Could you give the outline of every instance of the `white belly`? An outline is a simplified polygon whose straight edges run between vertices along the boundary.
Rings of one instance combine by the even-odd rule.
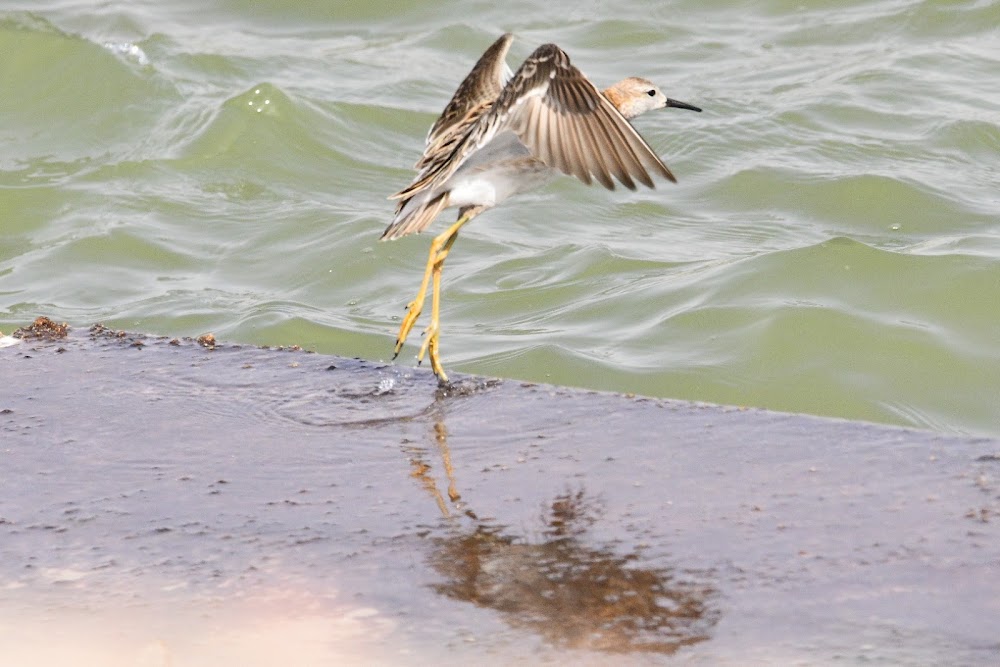
[[[540,187],[548,182],[556,173],[541,162],[530,158],[517,159],[481,165],[470,169],[460,169],[449,181],[450,196],[449,201],[450,205],[460,207],[474,205],[490,207],[495,206],[511,196]]]
[[[555,173],[542,163],[534,159],[528,149],[512,131],[499,132],[489,143],[470,155],[445,186],[450,190],[450,205],[459,207],[473,205],[491,207],[516,194],[543,186]]]

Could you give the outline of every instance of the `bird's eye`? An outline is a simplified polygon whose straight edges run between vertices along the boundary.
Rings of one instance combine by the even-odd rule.
[[[655,97],[656,93],[655,89],[651,89],[647,91],[647,94],[651,97]]]

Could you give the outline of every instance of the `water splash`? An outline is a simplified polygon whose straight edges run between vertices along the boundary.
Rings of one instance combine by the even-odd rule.
[[[142,66],[148,66],[150,63],[149,59],[143,50],[136,44],[129,42],[106,42],[102,45],[111,52],[130,60]]]

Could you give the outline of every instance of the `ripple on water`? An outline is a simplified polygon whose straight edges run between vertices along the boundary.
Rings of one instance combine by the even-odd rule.
[[[628,0],[612,9],[586,10],[557,1],[515,21],[502,5],[481,6],[456,23],[453,6],[410,3],[388,17],[373,6],[262,3],[253,13],[233,6],[200,8],[197,22],[186,5],[108,6],[95,14],[67,1],[0,15],[2,149],[0,279],[8,321],[22,313],[105,320],[175,335],[198,335],[208,328],[239,342],[310,345],[321,351],[378,359],[388,356],[400,312],[413,296],[426,258],[428,236],[377,243],[393,205],[384,198],[408,182],[429,125],[482,50],[503,29],[517,33],[510,60],[515,67],[538,43],[557,42],[592,79],[604,84],[636,72],[705,112],[649,114],[635,124],[676,173],[680,183],[637,192],[589,189],[566,179],[484,215],[463,232],[445,271],[442,352],[447,366],[532,380],[555,379],[575,385],[873,418],[959,430],[996,432],[997,414],[983,404],[1000,372],[991,347],[999,335],[990,314],[1000,295],[995,154],[1000,143],[992,74],[1000,64],[992,32],[998,9],[989,3],[891,2],[814,7],[781,0],[751,6],[688,4],[669,14],[642,0]]]

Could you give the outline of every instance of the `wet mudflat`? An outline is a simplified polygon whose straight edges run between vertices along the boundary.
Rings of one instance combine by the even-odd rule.
[[[1000,658],[996,619],[1000,614],[1000,443],[842,421],[588,392],[468,377],[441,391],[428,371],[305,353],[129,334],[101,328],[25,337],[0,351],[0,663],[125,665],[408,664],[858,664],[995,664]]]

